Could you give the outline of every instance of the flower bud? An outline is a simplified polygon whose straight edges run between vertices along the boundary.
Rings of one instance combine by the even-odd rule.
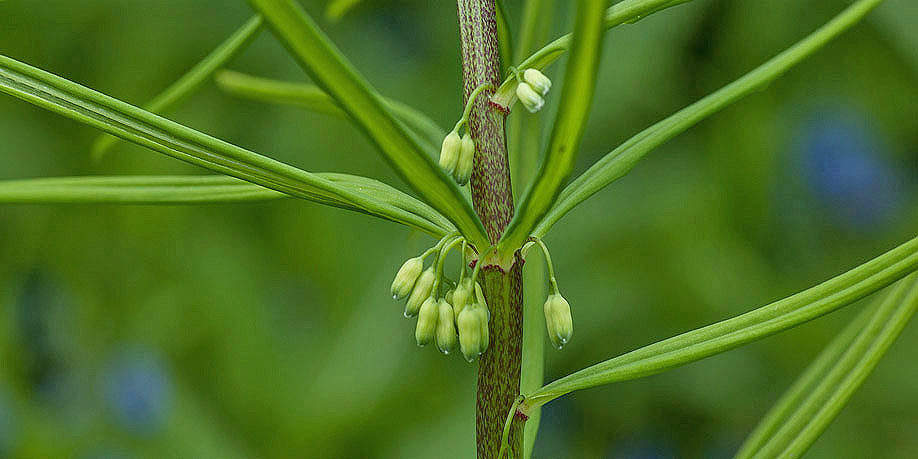
[[[487,317],[488,321],[490,317],[486,300],[482,290],[480,284],[476,282],[475,285],[476,300],[484,309],[488,313]]]
[[[454,172],[454,177],[459,185],[464,185],[468,182],[473,170],[475,150],[475,145],[470,135],[467,133],[462,137],[461,144],[461,153],[460,151],[458,162]]]
[[[445,299],[440,299],[438,306],[438,314],[436,334],[436,340],[438,349],[444,354],[448,354],[456,347],[457,341],[457,334],[454,319],[453,309]]]
[[[548,297],[543,307],[549,336],[554,346],[559,349],[571,339],[573,331],[573,327],[569,303],[558,293],[554,293]]]
[[[479,352],[480,354],[486,351],[489,345],[489,321],[490,313],[488,309],[480,303],[476,309],[480,317],[481,342]]]
[[[391,287],[391,292],[394,299],[399,300],[409,295],[414,285],[421,273],[423,268],[423,261],[421,257],[416,257],[408,260],[401,267],[396,275]]]
[[[458,328],[460,348],[463,355],[467,361],[471,362],[479,355],[481,348],[481,315],[471,307],[466,307],[459,315],[457,324]]]
[[[458,323],[458,318],[463,309],[468,305],[470,296],[472,292],[472,288],[471,279],[465,277],[459,284],[453,294],[452,302],[455,318]]]
[[[405,310],[405,317],[413,317],[417,315],[423,301],[429,297],[435,280],[435,272],[433,267],[429,267],[420,275],[415,284],[406,303]]]
[[[520,101],[526,108],[529,112],[534,113],[540,110],[544,104],[544,100],[541,95],[538,94],[529,83],[521,82],[517,85],[516,94]]]
[[[426,299],[421,306],[418,315],[418,319],[416,327],[416,341],[419,346],[424,346],[432,341],[437,327],[438,311],[438,302],[431,296]]]
[[[442,144],[439,160],[440,167],[448,174],[452,174],[454,171],[461,155],[462,142],[457,132],[454,130],[445,137]]]
[[[551,80],[540,71],[530,67],[523,72],[523,80],[529,84],[532,88],[543,96],[548,93],[552,85]]]

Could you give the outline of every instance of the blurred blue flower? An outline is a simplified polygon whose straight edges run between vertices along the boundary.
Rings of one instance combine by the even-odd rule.
[[[104,377],[104,394],[109,411],[118,424],[127,430],[139,434],[148,435],[157,432],[164,424],[171,410],[172,388],[171,379],[166,367],[158,356],[150,350],[146,352],[128,352],[119,356],[112,360]]]
[[[847,109],[822,109],[814,111],[807,121],[799,125],[798,144],[794,153],[799,165],[799,169],[806,186],[823,208],[837,220],[852,228],[864,230],[881,227],[889,223],[903,203],[903,187],[902,178],[898,173],[878,135],[860,114]]]

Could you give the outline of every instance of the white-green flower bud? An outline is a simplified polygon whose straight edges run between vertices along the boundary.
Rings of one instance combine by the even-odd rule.
[[[460,348],[463,355],[467,361],[471,362],[479,355],[481,348],[481,315],[471,307],[466,307],[459,315],[457,324],[459,337]]]
[[[484,308],[487,313],[488,307],[485,297],[481,288],[480,284],[476,282],[475,285],[476,301]],[[488,314],[488,319],[490,317]]]
[[[516,94],[520,101],[526,108],[529,112],[534,113],[541,109],[545,102],[541,95],[537,93],[529,83],[521,82],[517,85]]]
[[[438,311],[438,301],[431,296],[426,299],[421,306],[418,315],[418,319],[416,327],[416,341],[419,346],[423,346],[430,343],[434,339],[434,335],[437,327]]]
[[[488,309],[481,304],[478,304],[476,309],[479,314],[480,318],[481,340],[479,354],[480,354],[486,351],[489,345],[489,323],[490,313]]]
[[[438,306],[439,307],[436,334],[436,340],[438,349],[444,354],[448,354],[455,349],[457,342],[457,334],[455,326],[453,310],[452,306],[444,299],[440,299]]]
[[[454,291],[451,303],[453,306],[455,316],[455,320],[458,322],[459,315],[468,304],[472,291],[471,279],[465,277],[459,284]]]
[[[429,297],[435,280],[435,272],[433,267],[429,267],[421,273],[414,286],[406,303],[404,315],[409,318],[417,315],[423,301]]]
[[[452,174],[456,168],[461,155],[462,142],[456,130],[454,130],[445,137],[442,143],[439,161],[440,167],[448,174]]]
[[[552,344],[559,349],[571,339],[573,331],[573,327],[570,306],[568,302],[557,292],[548,296],[543,308],[545,313],[546,325]]]
[[[523,72],[523,80],[529,84],[532,88],[543,96],[548,93],[552,85],[551,80],[540,71],[530,67]]]
[[[469,180],[472,173],[474,163],[475,147],[474,141],[467,132],[461,139],[461,152],[459,156],[458,162],[454,172],[454,177],[459,185],[465,185]]]
[[[391,287],[391,292],[394,299],[399,300],[409,295],[423,269],[423,261],[421,257],[416,257],[408,260],[401,267],[396,275]]]

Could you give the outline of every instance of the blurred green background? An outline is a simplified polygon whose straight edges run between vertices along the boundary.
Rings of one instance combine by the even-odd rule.
[[[195,206],[0,206],[0,457],[471,457],[474,449],[474,365],[414,344],[413,327],[386,292],[399,263],[434,242],[401,226],[301,201],[285,200],[266,203]],[[918,225],[918,2],[888,0],[866,21],[765,89],[703,122],[652,154],[631,173],[571,213],[548,236],[563,293],[573,306],[576,336],[563,351],[547,350],[547,380],[651,342],[755,308],[840,273],[914,236]],[[534,457],[729,457],[762,415],[837,331],[862,307],[861,303],[774,337],[655,377],[570,394],[546,406]],[[748,71],[816,28],[849,3],[841,0],[698,0],[608,33],[597,96],[579,161],[578,172],[639,130]],[[153,3],[99,0],[0,1],[0,52],[135,104],[147,102],[252,15],[244,1],[161,0]],[[322,19],[326,0],[303,2],[334,40],[384,94],[412,104],[449,127],[460,113],[460,68],[454,3],[413,0],[366,1],[335,24]],[[402,184],[356,129],[339,119],[229,97],[208,83],[169,118],[311,171],[345,171]],[[96,131],[5,96],[0,98],[0,178],[108,174],[202,174],[202,170],[121,142],[98,164],[88,154]],[[918,329],[912,324],[808,456],[817,458],[914,457],[918,452]],[[303,74],[269,33],[264,33],[229,67],[265,76],[305,81]],[[569,2],[559,1],[552,37],[569,29]],[[523,0],[508,0],[507,7],[517,23]]]

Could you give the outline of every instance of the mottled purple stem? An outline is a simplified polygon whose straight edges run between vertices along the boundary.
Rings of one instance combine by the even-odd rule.
[[[499,449],[504,422],[520,388],[523,317],[522,262],[517,256],[507,270],[495,264],[483,265],[479,278],[491,315],[489,327],[490,347],[479,359],[476,414],[477,452],[479,458],[495,458]],[[514,208],[504,126],[506,114],[488,101],[492,91],[485,91],[477,98],[469,120],[469,128],[476,145],[476,153],[471,185],[473,203],[492,244],[497,242],[513,216]],[[498,39],[494,0],[458,0],[458,8],[463,66],[464,97],[466,101],[475,89],[484,84],[499,86],[501,77]],[[522,457],[522,423],[514,423],[510,438],[510,456],[514,458]]]

